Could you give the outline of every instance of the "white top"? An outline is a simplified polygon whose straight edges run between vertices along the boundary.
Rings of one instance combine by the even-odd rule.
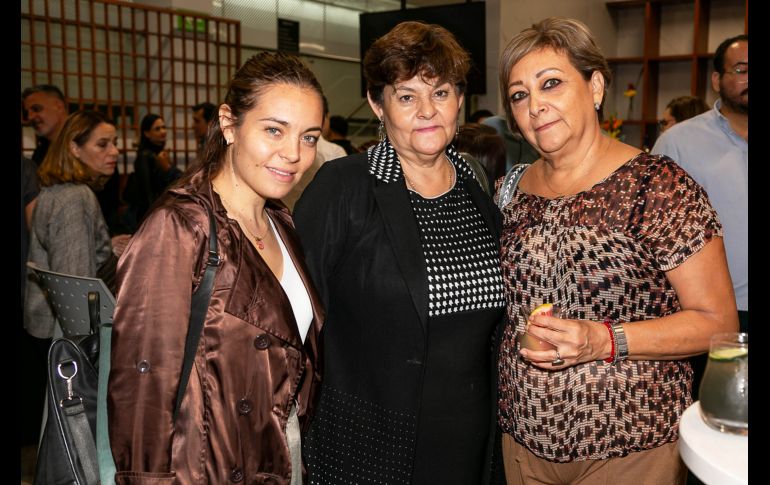
[[[272,220],[268,218],[280,247],[283,260],[283,272],[280,283],[290,302],[303,344],[309,330],[313,317],[312,307],[308,292]]]
[[[323,136],[320,136],[316,145],[317,150],[315,159],[319,161],[319,165],[327,161],[347,156],[345,151],[341,146],[326,140]]]
[[[679,452],[684,462],[687,466],[700,480],[709,485],[748,485],[748,437],[739,435],[721,432],[711,428],[704,422],[701,415],[699,402],[695,402],[692,406],[686,409],[681,418],[680,425]]]

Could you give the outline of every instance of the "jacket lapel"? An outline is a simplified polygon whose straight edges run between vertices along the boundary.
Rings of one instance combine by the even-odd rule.
[[[419,232],[408,195],[403,182],[395,182],[387,183],[375,182],[374,189],[375,199],[382,215],[387,235],[394,250],[399,269],[405,280],[424,332],[427,328],[428,304],[427,274],[426,265],[419,237]]]
[[[376,202],[382,215],[386,234],[393,248],[398,267],[405,281],[419,318],[424,335],[427,331],[428,303],[427,271],[419,235],[417,224],[403,178],[398,156],[387,138],[367,151],[369,174],[375,178],[373,191]]]
[[[318,345],[322,324],[325,318],[325,314],[318,294],[314,287],[307,270],[301,246],[294,231],[286,229],[294,227],[287,212],[269,207],[268,210],[281,237],[307,291],[310,299],[313,313],[313,320],[304,344],[305,349],[310,355],[312,361],[316,362],[319,355]],[[292,338],[292,344],[301,345],[302,340],[296,322],[292,330],[296,335],[296,339]],[[285,261],[284,265],[290,262]]]

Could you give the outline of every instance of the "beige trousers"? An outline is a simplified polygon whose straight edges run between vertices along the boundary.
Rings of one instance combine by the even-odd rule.
[[[513,439],[509,434],[504,433],[502,442],[503,456],[507,485],[682,485],[686,483],[687,470],[679,455],[677,442],[669,443],[653,449],[631,453],[624,457],[612,458],[601,460],[588,460],[563,463],[554,463],[536,456]]]
[[[287,423],[286,433],[287,443],[289,448],[290,454],[292,472],[291,477],[291,485],[302,485],[302,470],[301,447],[300,427],[295,403],[292,405]]]

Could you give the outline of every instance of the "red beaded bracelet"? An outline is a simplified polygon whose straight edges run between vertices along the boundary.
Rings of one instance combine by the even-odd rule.
[[[611,348],[611,352],[610,357],[603,360],[608,363],[613,363],[615,359],[615,337],[611,319],[608,316],[603,322],[609,333],[610,337]]]

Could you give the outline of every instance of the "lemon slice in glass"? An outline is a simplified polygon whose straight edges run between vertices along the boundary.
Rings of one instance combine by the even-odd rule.
[[[723,348],[714,350],[709,353],[709,358],[719,361],[728,361],[733,360],[744,357],[748,356],[748,349],[736,348]]]

